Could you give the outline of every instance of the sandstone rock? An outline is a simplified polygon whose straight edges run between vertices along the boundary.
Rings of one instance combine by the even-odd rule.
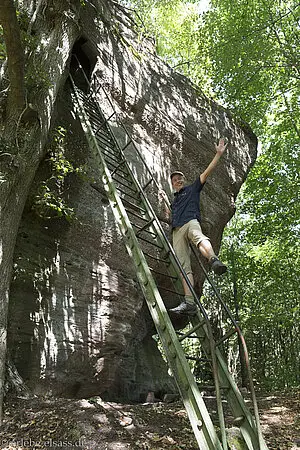
[[[57,117],[53,127],[62,126],[67,130],[63,155],[77,166],[85,165],[88,179],[81,179],[73,174],[65,178],[61,194],[76,213],[77,220],[71,223],[62,218],[39,219],[32,208],[40,184],[51,176],[49,162],[43,161],[37,174],[22,219],[15,254],[15,274],[11,292],[9,343],[12,359],[28,386],[36,392],[72,397],[83,397],[98,395],[107,400],[144,401],[148,392],[173,393],[176,389],[152,336],[155,332],[138,285],[133,265],[127,254],[109,206],[102,195],[90,185],[92,180],[101,185],[98,172],[79,123],[74,114],[68,81],[57,103]],[[180,167],[191,183],[214,157],[214,144],[221,135],[229,138],[229,150],[203,190],[201,202],[204,232],[210,236],[215,249],[219,248],[223,228],[234,213],[234,200],[256,156],[256,140],[251,132],[244,132],[227,111],[203,95],[189,80],[173,71],[156,56],[152,43],[145,38],[139,43],[132,21],[123,8],[112,2],[110,6],[102,0],[95,9],[88,1],[83,11],[82,24],[84,36],[74,49],[89,75],[92,71],[108,91],[115,107],[131,132],[139,149],[160,186],[170,194],[169,172]],[[128,156],[140,182],[145,181],[149,175],[131,152]],[[200,293],[203,278],[201,273],[196,273],[196,287]],[[156,192],[150,189],[149,196],[158,213]],[[164,299],[167,306],[174,306],[174,299],[171,294]],[[119,140],[124,139],[124,134],[114,125]],[[102,107],[107,112],[110,107],[103,98]],[[82,88],[86,89],[85,80],[81,79]]]

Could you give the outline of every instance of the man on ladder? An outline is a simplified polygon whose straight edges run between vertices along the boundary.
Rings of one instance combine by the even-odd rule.
[[[214,251],[209,238],[203,234],[200,223],[200,194],[208,176],[212,173],[221,157],[225,151],[227,146],[224,139],[220,139],[218,145],[215,145],[216,153],[214,157],[206,169],[200,175],[193,184],[185,185],[185,179],[184,174],[180,171],[175,171],[170,175],[171,179],[172,187],[175,191],[174,198],[170,211],[168,197],[164,191],[160,191],[160,196],[164,200],[168,207],[168,217],[172,212],[172,234],[174,250],[193,287],[194,285],[194,280],[191,268],[190,249],[190,242],[192,242],[200,251],[203,256],[207,258],[212,269],[217,275],[221,275],[227,271],[227,267],[219,260]],[[193,300],[193,297],[185,280],[182,278],[185,297],[183,302],[178,306],[169,310],[174,313],[194,315],[197,311],[197,307]]]

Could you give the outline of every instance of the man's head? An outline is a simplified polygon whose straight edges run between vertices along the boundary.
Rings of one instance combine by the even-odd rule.
[[[177,191],[178,192],[184,185],[185,179],[184,174],[180,171],[173,171],[170,176],[173,189]]]

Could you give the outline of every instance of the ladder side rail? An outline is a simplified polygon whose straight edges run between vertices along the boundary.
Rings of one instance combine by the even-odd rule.
[[[159,293],[145,258],[142,252],[124,207],[118,194],[100,151],[96,140],[83,111],[78,111],[81,116],[81,121],[89,140],[91,146],[99,158],[102,169],[102,180],[114,213],[116,220],[125,239],[126,247],[129,254],[135,263],[138,277],[150,310],[152,317],[164,346],[165,351],[169,362],[180,389],[184,403],[187,404],[187,411],[189,415],[194,432],[201,449],[215,450],[223,450],[217,436],[203,400],[200,394],[195,381],[185,357],[184,353],[170,320],[163,301]],[[181,388],[183,383],[186,389]],[[199,423],[199,415],[201,419],[201,423]],[[160,323],[164,324],[163,329]],[[186,382],[182,383],[185,378]]]
[[[242,396],[228,369],[223,356],[219,349],[215,348],[215,352],[211,352],[211,358],[217,359],[217,371],[221,386],[225,389],[225,394],[230,408],[233,414],[235,419],[242,417],[244,418],[243,428],[239,425],[244,439],[247,444],[247,450],[265,450],[265,447],[259,447],[258,440],[258,436],[255,429],[252,416],[246,405]],[[195,332],[199,337],[200,341],[203,337],[198,328],[196,328],[197,323],[197,318],[192,317],[191,321],[195,328]],[[216,375],[214,371],[213,373],[214,377]],[[218,398],[217,400],[217,407],[218,405]]]
[[[228,376],[229,372],[227,366],[221,353],[219,349],[216,349],[216,354],[219,364],[218,363],[220,380],[226,382],[226,381],[230,383],[230,388],[228,391],[227,396],[228,402],[231,406],[231,411],[239,410],[245,419],[239,427],[244,438],[250,448],[250,444],[248,444],[249,434],[251,435],[251,443],[256,445],[252,450],[268,450],[267,446],[262,435],[257,405],[256,403],[258,422],[255,414],[255,424],[254,424],[252,415],[247,407],[241,394],[236,384],[231,376]],[[253,409],[256,407],[253,405]]]
[[[76,54],[74,53],[72,53],[72,57],[74,57],[76,59],[78,66],[83,74],[84,77],[90,89],[91,87],[91,83],[86,74]],[[72,81],[73,87],[75,86],[75,83],[73,78],[71,74],[69,74],[70,77]]]
[[[200,258],[193,245],[190,245],[193,253],[199,265],[204,273],[206,278],[210,284],[214,292],[225,311],[228,317],[232,323],[238,336],[242,345],[245,360],[249,386],[253,408],[257,431],[260,444],[263,445],[263,440],[260,421],[258,408],[253,379],[251,371],[250,361],[249,354],[245,339],[240,327],[238,323],[222,298],[215,284],[210,277],[207,272]]]

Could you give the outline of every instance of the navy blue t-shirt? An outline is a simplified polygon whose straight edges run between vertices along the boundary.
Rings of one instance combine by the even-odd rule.
[[[200,191],[202,190],[203,186],[200,181],[199,176],[194,183],[183,187],[179,192],[175,192],[174,197],[175,197],[172,206],[172,226],[173,228],[182,226],[191,220],[196,218],[200,223]]]

